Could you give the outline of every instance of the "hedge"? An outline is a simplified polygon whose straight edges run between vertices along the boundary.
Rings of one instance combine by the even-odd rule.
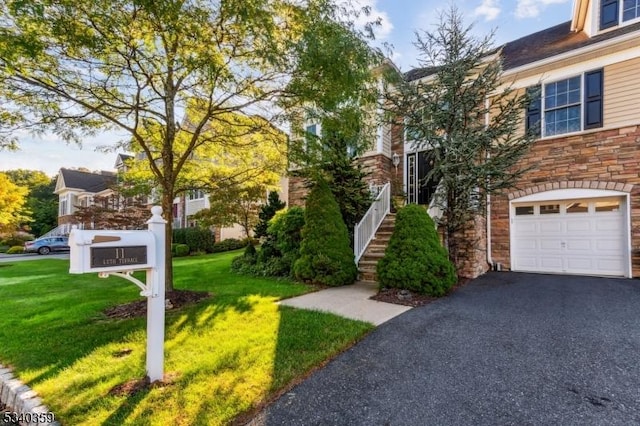
[[[188,246],[192,252],[198,252],[198,251],[210,253],[214,252],[215,237],[213,232],[208,229],[193,227],[190,228],[181,228],[173,230],[173,243],[178,244],[184,244]]]

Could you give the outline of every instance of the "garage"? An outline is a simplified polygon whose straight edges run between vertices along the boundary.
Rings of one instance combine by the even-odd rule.
[[[572,191],[568,194],[561,191],[549,191],[513,200],[511,204],[511,249],[512,271],[593,275],[600,276],[630,276],[629,267],[629,239],[626,196],[612,191],[602,191],[597,198],[584,196],[592,195],[594,191]],[[581,198],[557,198],[570,195]]]

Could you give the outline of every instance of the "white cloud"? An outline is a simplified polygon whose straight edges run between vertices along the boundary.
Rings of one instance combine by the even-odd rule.
[[[499,8],[498,0],[483,0],[481,4],[474,10],[474,16],[480,16],[484,17],[485,21],[491,21],[497,18],[501,11],[500,6]]]
[[[361,14],[355,21],[356,25],[363,26],[369,22],[380,19],[380,25],[374,27],[374,31],[376,38],[381,39],[387,38],[394,28],[386,11],[379,10],[377,6],[377,0],[355,0],[354,2],[355,6],[360,8],[365,7],[370,9],[369,15]]]
[[[518,0],[517,2],[515,14],[516,18],[528,18],[537,17],[548,5],[555,4],[560,4],[568,2],[568,0]]]

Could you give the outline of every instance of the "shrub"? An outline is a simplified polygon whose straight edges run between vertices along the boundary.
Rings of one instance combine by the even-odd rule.
[[[240,240],[231,238],[232,239],[227,239],[217,242],[213,245],[212,252],[215,253],[234,250],[246,247],[248,243],[247,239]]]
[[[259,215],[259,220],[254,229],[254,236],[259,239],[267,236],[268,226],[270,221],[277,212],[285,207],[286,203],[280,200],[279,195],[276,191],[270,191],[268,195],[268,203],[260,207]]]
[[[9,248],[6,253],[9,254],[17,254],[25,252],[24,251],[24,247],[22,246],[16,245]]]
[[[189,255],[190,251],[190,247],[188,245],[184,244],[172,244],[172,251],[174,256],[177,257],[181,257]]]
[[[305,223],[304,210],[300,207],[292,207],[291,209],[278,211],[269,223],[267,232],[267,236],[259,254],[259,261],[264,275],[273,276],[291,276],[294,264],[299,256],[300,244],[302,239],[301,235],[301,231]]]
[[[186,244],[193,251],[203,251],[212,254],[215,241],[215,236],[211,230],[202,228],[193,227],[191,228],[182,228],[173,230],[173,242],[177,244]]]
[[[10,247],[11,246],[4,245],[0,245],[0,253],[6,253],[7,251]]]
[[[354,261],[354,255],[350,246],[347,228],[342,218],[339,207],[326,182],[319,180],[308,195],[305,212],[305,224],[302,230],[302,239],[300,247],[300,258],[294,263],[294,275],[299,279],[332,286],[345,285],[355,281],[357,274],[357,268]]]
[[[442,296],[455,284],[457,279],[454,267],[448,258],[447,252],[441,245],[433,222],[423,207],[413,204],[402,208],[398,211],[394,230],[384,256],[378,263],[377,268],[378,281],[381,287],[390,287],[410,290],[433,296]]]
[[[231,268],[234,272],[243,273],[253,274],[256,272],[254,268],[257,262],[257,252],[253,244],[248,244],[245,249],[244,254],[233,259]]]
[[[30,241],[34,239],[34,235],[23,233],[13,233],[0,241],[0,246],[7,246],[11,247],[16,246],[23,246],[26,241]]]

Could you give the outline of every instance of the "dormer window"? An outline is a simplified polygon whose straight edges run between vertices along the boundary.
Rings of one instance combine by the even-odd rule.
[[[622,18],[623,22],[629,21],[640,17],[640,0],[623,0]]]
[[[635,20],[640,17],[640,0],[602,0],[600,4],[600,30],[603,30],[617,26],[621,23],[626,23]]]

